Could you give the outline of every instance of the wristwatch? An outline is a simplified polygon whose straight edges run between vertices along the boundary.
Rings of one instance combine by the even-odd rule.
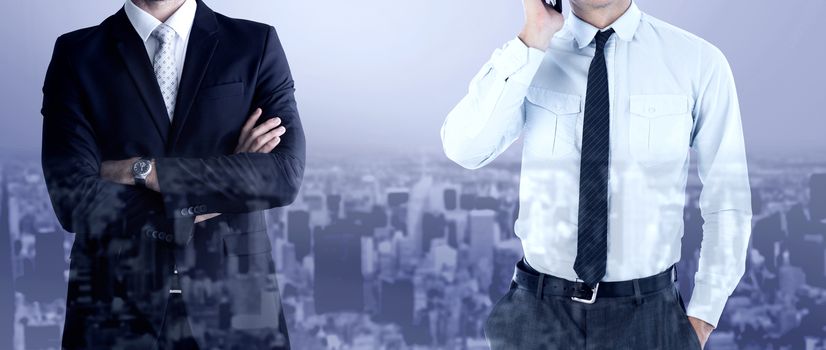
[[[152,170],[152,164],[151,159],[147,158],[141,158],[133,163],[132,168],[132,174],[136,185],[143,187],[147,186],[146,185],[146,180]]]

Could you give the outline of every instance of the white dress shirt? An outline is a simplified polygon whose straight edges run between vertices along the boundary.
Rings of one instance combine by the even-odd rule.
[[[679,261],[690,150],[694,151],[703,188],[699,203],[704,220],[701,256],[693,294],[686,313],[716,326],[726,302],[743,275],[751,226],[751,198],[739,105],[734,81],[728,62],[719,49],[696,36],[643,13],[634,3],[611,27],[616,31],[605,48],[610,93],[610,162],[607,270],[603,281],[627,280],[654,275]],[[520,188],[520,211],[514,227],[530,265],[541,272],[574,281],[578,277],[573,268],[577,250],[577,226],[579,191],[579,175],[587,75],[595,50],[594,36],[598,29],[569,13],[563,29],[555,35],[547,52],[527,47],[517,38],[498,49],[471,82],[468,93],[449,114],[441,130],[444,150],[449,159],[471,170],[490,163],[520,136],[524,142]]]
[[[193,24],[197,8],[197,4],[195,0],[185,0],[179,9],[163,23],[167,24],[176,32],[175,49],[175,53],[178,83],[180,84],[181,74],[182,74],[190,32]],[[134,4],[131,0],[125,2],[124,9],[126,14],[137,33],[144,42],[150,62],[151,62],[160,44],[157,39],[152,38],[151,34],[162,22]]]

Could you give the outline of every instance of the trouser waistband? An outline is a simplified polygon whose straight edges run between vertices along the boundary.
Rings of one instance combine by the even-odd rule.
[[[601,282],[596,285],[594,289],[589,288],[586,284],[580,281],[574,282],[554,276],[541,273],[532,268],[522,259],[516,265],[513,281],[518,287],[536,293],[537,297],[550,296],[570,297],[574,300],[590,304],[599,298],[639,296],[661,290],[672,285],[676,279],[675,266],[673,265],[664,271],[652,276],[624,281]]]

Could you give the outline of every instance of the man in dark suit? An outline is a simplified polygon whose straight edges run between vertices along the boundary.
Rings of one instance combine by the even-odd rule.
[[[276,32],[271,26],[229,18],[211,11],[201,0],[127,0],[123,9],[96,26],[68,33],[58,38],[44,84],[42,164],[54,210],[63,228],[77,235],[72,249],[63,344],[65,349],[162,348],[290,348],[279,298],[263,210],[290,204],[298,193],[304,172],[305,141],[295,101],[293,79]]]

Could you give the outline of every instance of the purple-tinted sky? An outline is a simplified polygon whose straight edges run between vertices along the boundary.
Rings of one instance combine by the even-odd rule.
[[[494,50],[516,34],[522,23],[521,0],[446,1],[442,0],[398,1],[365,0],[344,2],[250,0],[238,1],[205,0],[213,9],[233,17],[246,18],[273,24],[279,31],[296,77],[300,107],[308,138],[310,155],[337,152],[435,152],[440,151],[439,128],[447,111],[464,95],[468,81]],[[646,12],[702,36],[722,49],[730,60],[739,86],[747,143],[751,154],[782,153],[805,151],[826,153],[826,112],[822,111],[826,95],[826,48],[819,23],[826,14],[826,1],[767,2],[748,0],[704,1],[672,0],[639,0],[638,5]],[[40,88],[55,38],[61,33],[96,24],[123,5],[121,1],[32,1],[2,1],[0,9],[6,16],[0,23],[2,90],[0,97],[0,154],[38,155],[40,140]]]

